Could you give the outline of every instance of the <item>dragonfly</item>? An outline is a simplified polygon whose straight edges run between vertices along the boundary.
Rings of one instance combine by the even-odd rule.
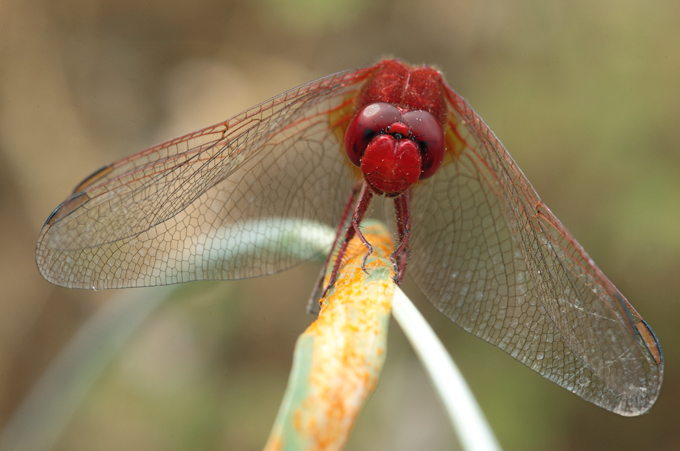
[[[590,402],[621,415],[632,416],[647,412],[658,397],[663,378],[663,354],[655,333],[548,208],[498,138],[463,98],[447,85],[441,73],[430,66],[410,66],[398,60],[383,60],[372,66],[336,73],[294,88],[218,124],[181,136],[106,165],[82,181],[48,218],[39,235],[36,252],[37,267],[47,280],[63,287],[93,289],[153,286],[200,280],[239,279],[278,273],[319,255],[315,240],[325,240],[334,251],[327,259],[331,275],[326,291],[333,286],[348,240],[358,235],[370,256],[371,244],[363,238],[360,227],[373,198],[384,198],[389,222],[397,239],[392,258],[397,284],[407,273],[434,307],[463,329],[492,344],[536,372]],[[313,235],[319,232],[308,224],[324,224],[336,229],[335,241],[326,235],[282,243],[280,232],[296,228]]]

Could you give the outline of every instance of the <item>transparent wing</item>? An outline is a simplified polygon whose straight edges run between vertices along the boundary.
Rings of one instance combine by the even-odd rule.
[[[309,225],[321,223],[335,226],[358,174],[349,167],[341,150],[338,128],[351,119],[345,115],[363,81],[372,73],[370,68],[331,75],[291,90],[221,123],[158,145],[102,168],[77,186],[73,195],[58,207],[48,219],[39,236],[36,253],[37,266],[47,280],[62,286],[94,289],[161,285],[195,280],[244,278],[273,273],[291,267],[319,253],[318,238],[326,239],[330,245],[332,237],[309,236],[325,232]],[[291,233],[303,234],[305,239],[285,239]]]
[[[497,346],[538,373],[597,405],[623,415],[637,415],[649,409],[658,396],[663,376],[663,357],[653,332],[540,199],[529,182],[494,134],[464,100],[447,87],[450,129],[446,132],[448,160],[436,175],[415,188],[412,197],[412,227],[407,270],[433,305],[467,331]]]

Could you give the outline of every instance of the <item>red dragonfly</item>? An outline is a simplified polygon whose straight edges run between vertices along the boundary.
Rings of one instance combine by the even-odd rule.
[[[65,287],[94,289],[151,286],[207,279],[239,279],[275,273],[312,258],[320,252],[312,240],[275,241],[276,232],[319,222],[337,228],[331,286],[341,263],[345,244],[356,234],[362,237],[359,227],[373,195],[386,197],[398,242],[392,257],[398,284],[406,271],[434,306],[459,326],[501,349],[541,375],[601,407],[623,415],[637,415],[648,411],[658,396],[663,378],[663,355],[653,331],[545,205],[506,149],[468,103],[448,86],[439,72],[429,67],[412,67],[393,59],[369,67],[337,73],[290,90],[221,123],[166,142],[105,166],[84,180],[48,218],[37,241],[37,264],[46,280]]]

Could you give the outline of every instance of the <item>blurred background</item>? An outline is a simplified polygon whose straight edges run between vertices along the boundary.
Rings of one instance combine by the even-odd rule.
[[[666,371],[661,397],[647,416],[625,419],[595,407],[540,377],[500,351],[463,332],[428,305],[409,282],[405,288],[441,336],[469,382],[503,447],[508,450],[680,449],[678,421],[680,317],[680,140],[678,136],[680,112],[680,2],[657,1],[345,0],[170,0],[0,0],[0,385],[0,427],[5,424],[61,351],[85,324],[132,297],[152,299],[165,292],[152,289],[91,292],[58,288],[41,279],[34,261],[35,238],[48,215],[84,177],[105,164],[156,143],[223,120],[252,105],[309,80],[344,69],[370,65],[386,55],[437,66],[499,136],[547,204],[656,331],[665,353]],[[286,386],[295,340],[313,319],[304,308],[320,267],[311,263],[283,274],[249,281],[186,284],[167,301],[159,303],[119,350],[96,356],[104,371],[82,387],[84,399],[74,407],[73,416],[57,411],[65,424],[54,450],[249,450],[263,447]],[[455,449],[458,444],[432,387],[397,325],[392,323],[387,360],[379,386],[359,420],[347,449],[436,450]],[[93,358],[79,361],[87,369]]]

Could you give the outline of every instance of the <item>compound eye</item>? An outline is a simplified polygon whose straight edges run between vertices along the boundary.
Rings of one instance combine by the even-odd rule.
[[[412,138],[419,144],[422,160],[422,168],[420,179],[425,179],[433,175],[441,165],[443,161],[445,153],[444,134],[441,126],[438,120],[431,114],[425,111],[410,111],[403,114],[402,121],[410,127]]]
[[[398,108],[388,103],[380,102],[367,105],[358,111],[348,126],[345,136],[345,148],[348,156],[354,165],[359,166],[364,151],[373,138],[377,135],[385,132],[388,126],[401,120],[401,114]]]

